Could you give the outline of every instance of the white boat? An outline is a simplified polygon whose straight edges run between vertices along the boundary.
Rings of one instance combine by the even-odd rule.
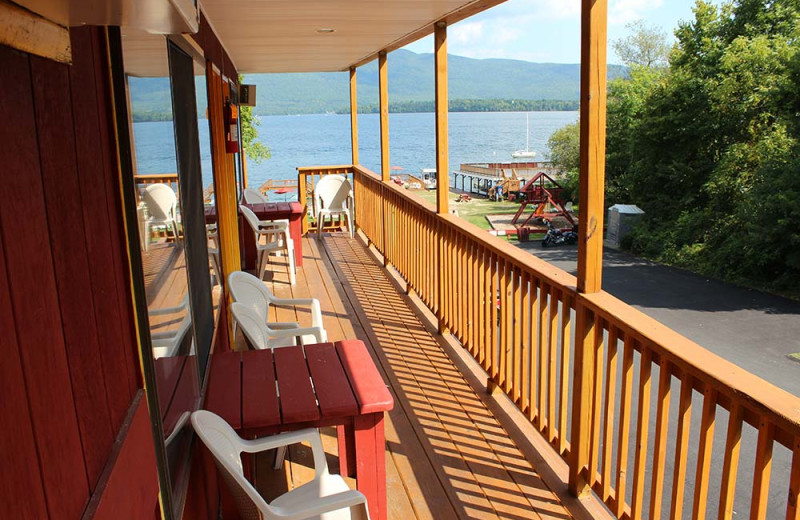
[[[425,185],[425,188],[429,190],[436,189],[437,185],[437,170],[434,168],[421,168],[421,178]]]
[[[515,151],[511,154],[513,158],[532,158],[536,156],[536,152],[529,150],[529,116],[526,112],[526,145],[525,150],[519,150]]]

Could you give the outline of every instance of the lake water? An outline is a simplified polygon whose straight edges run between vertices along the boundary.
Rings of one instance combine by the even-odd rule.
[[[260,118],[259,139],[271,148],[272,158],[259,164],[248,162],[248,176],[251,184],[257,186],[269,179],[296,178],[296,166],[351,164],[349,115],[264,116]],[[459,113],[449,114],[449,138],[450,170],[457,169],[460,163],[510,161],[512,151],[526,148],[526,117],[524,112]],[[417,174],[422,168],[435,168],[435,118],[433,113],[389,114],[390,164],[404,168],[401,173]],[[134,129],[138,170],[140,174],[176,172],[172,122],[134,123]],[[537,152],[536,161],[548,157],[547,141],[555,130],[578,120],[578,112],[529,112],[530,149]],[[361,164],[376,172],[380,170],[379,114],[359,114],[359,152]],[[206,120],[199,120],[204,187],[211,182],[211,159],[208,144],[208,126]]]

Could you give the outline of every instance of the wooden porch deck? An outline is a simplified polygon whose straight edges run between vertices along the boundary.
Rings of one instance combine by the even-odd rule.
[[[298,270],[296,287],[288,285],[284,258],[272,258],[271,271],[264,276],[268,285],[280,297],[317,297],[320,301],[329,340],[359,338],[367,344],[395,399],[395,408],[386,417],[386,439],[387,487],[389,519],[564,519],[573,517],[555,493],[550,489],[449,356],[436,334],[409,305],[409,301],[360,239],[351,240],[346,234],[329,234],[320,242],[314,239],[303,238],[304,267]],[[271,469],[271,459],[263,457],[256,461],[256,479],[263,494],[270,499],[293,484],[310,478],[310,455],[306,449],[291,449],[284,468],[276,472]],[[335,431],[322,431],[331,470],[337,469]],[[290,309],[281,309],[272,318],[276,320],[309,323],[310,315]]]

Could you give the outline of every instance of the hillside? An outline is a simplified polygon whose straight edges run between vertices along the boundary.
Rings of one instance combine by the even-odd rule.
[[[448,64],[449,72],[449,94],[451,100],[552,100],[576,102],[579,95],[579,64],[551,64],[502,59],[476,59],[450,55]],[[261,115],[280,114],[320,113],[345,110],[349,103],[348,73],[255,74],[245,76],[245,83],[257,84],[257,102],[256,113]],[[389,87],[390,101],[400,105],[411,102],[432,101],[434,96],[433,54],[418,54],[403,49],[389,54]],[[358,69],[359,106],[378,104],[378,84],[377,61]],[[153,87],[140,95],[132,95],[135,113],[157,113],[169,109],[161,104],[170,96],[159,96]],[[626,73],[623,67],[610,65],[609,76],[615,77]]]

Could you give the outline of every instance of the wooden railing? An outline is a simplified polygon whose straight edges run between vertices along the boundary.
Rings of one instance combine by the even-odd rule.
[[[178,184],[178,173],[163,173],[161,174],[144,174],[142,175],[138,174],[134,175],[135,184],[155,184],[159,183],[168,184]]]
[[[452,215],[436,214],[431,206],[360,166],[313,169],[316,174],[353,172],[356,225],[436,315],[443,331],[452,333],[489,374],[489,385],[501,389],[569,464],[572,491],[593,490],[618,518],[733,518],[734,514],[749,509],[751,518],[800,518],[800,399],[730,363],[606,293],[580,294],[573,276]],[[715,425],[725,432],[715,450]],[[692,408],[700,408],[699,420],[692,421]]]
[[[313,210],[309,211],[312,204],[314,188],[321,178],[326,175],[338,174],[347,176],[349,180],[353,180],[352,175],[353,171],[351,165],[341,165],[337,166],[326,166],[298,167],[298,179],[297,183],[298,191],[298,201],[304,208],[305,212],[302,221],[302,230],[303,234],[316,230],[316,220],[314,219]],[[340,223],[337,216],[325,229],[334,229],[340,227]]]

